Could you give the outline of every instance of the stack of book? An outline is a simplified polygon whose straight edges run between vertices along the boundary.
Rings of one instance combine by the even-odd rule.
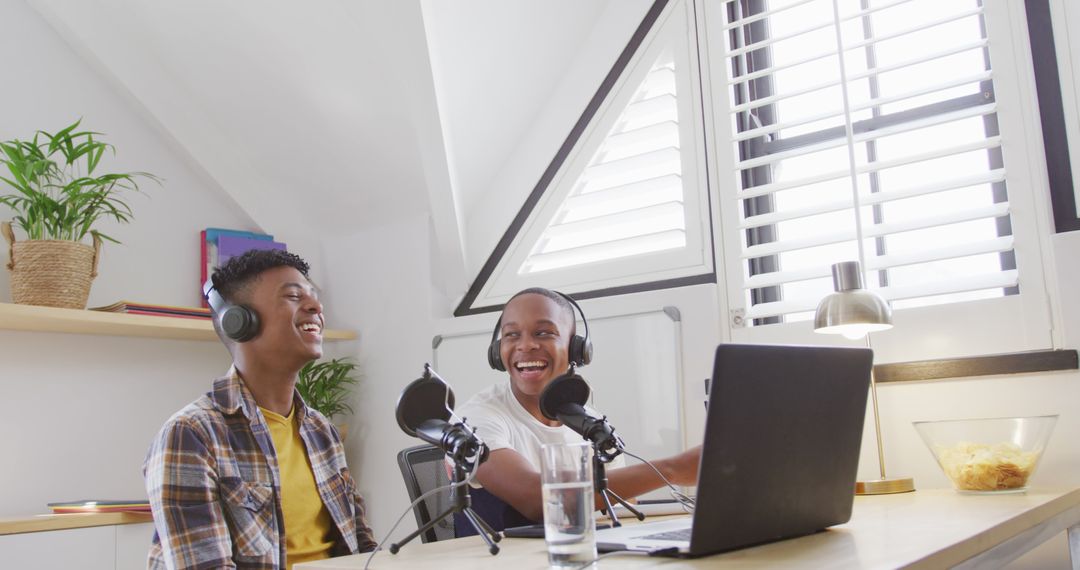
[[[48,503],[48,506],[54,514],[80,513],[125,512],[151,512],[150,503],[146,500],[81,500],[77,501],[59,502]]]
[[[201,319],[210,319],[212,315],[208,308],[198,307],[181,307],[142,303],[122,300],[107,306],[97,307],[89,309],[96,311],[133,314]]]
[[[287,249],[284,243],[274,241],[272,235],[254,232],[219,228],[208,228],[200,232],[200,293],[203,285],[211,275],[215,267],[219,267],[232,258],[254,249],[263,250],[274,249],[283,251]],[[207,306],[204,299],[203,306]]]

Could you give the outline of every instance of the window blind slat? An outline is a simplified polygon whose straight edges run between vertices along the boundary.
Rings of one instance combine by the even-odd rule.
[[[848,76],[850,82],[910,67],[923,63],[953,55],[967,51],[986,48],[989,43],[985,40],[981,40],[948,49],[936,52],[887,66],[877,67],[861,72],[852,74]]]
[[[631,103],[620,117],[620,124],[639,125],[653,124],[677,115],[677,100],[674,94],[663,94]]]
[[[1008,201],[983,207],[949,211],[941,214],[924,216],[919,218],[902,222],[885,223],[866,225],[863,232],[865,237],[880,237],[899,233],[942,226],[973,220],[1002,217],[1009,214],[1010,208]]]
[[[619,160],[666,148],[679,148],[679,131],[677,122],[670,118],[662,122],[626,131],[614,133],[607,138],[598,151],[598,157],[604,157],[598,164],[603,164],[615,160]]]
[[[820,52],[779,65],[775,65],[761,69],[749,74],[735,76],[728,79],[728,85],[736,85],[744,83],[770,75],[777,72],[795,68],[799,66],[832,56],[836,55],[836,49]]]
[[[1015,286],[1018,285],[1018,270],[1007,270],[1001,272],[970,276],[959,277],[951,279],[917,285],[884,287],[875,290],[887,300],[892,301],[954,293],[958,293]]]
[[[833,27],[833,22],[830,20],[824,22],[815,24],[790,33],[780,35],[772,37],[728,51],[728,57],[735,57],[770,46],[778,42],[797,37],[820,30]]]
[[[919,88],[888,97],[881,97],[869,100],[864,103],[853,105],[852,110],[857,111],[870,109],[916,97],[961,86],[991,80],[992,72],[988,70],[981,73],[968,75],[951,80]]]
[[[732,113],[738,113],[755,109],[773,103],[828,88],[839,86],[841,82],[837,79],[832,79],[822,82],[818,82],[804,87],[773,95],[756,99],[749,102],[733,106],[728,111]]]
[[[871,289],[889,301],[902,300],[915,298],[1017,286],[1018,276],[1016,269],[1003,272],[964,277],[917,285],[875,288]],[[748,319],[756,319],[779,316],[794,313],[813,311],[820,300],[811,296],[754,305],[745,311]]]
[[[893,160],[870,163],[860,166],[856,169],[859,174],[877,172],[900,166],[921,162],[972,151],[1001,147],[1001,136],[993,136],[985,139],[943,149],[915,154]]]
[[[842,230],[794,239],[782,240],[755,245],[744,248],[741,257],[747,259],[768,256],[807,248],[846,242],[856,239],[855,230]]]
[[[952,112],[929,116],[915,120],[883,127],[854,135],[853,141],[860,144],[869,141],[974,117],[982,116],[994,113],[996,109],[996,103],[960,109]],[[741,161],[736,164],[736,169],[743,170],[780,162],[788,159],[847,145],[848,141],[842,137],[767,155],[758,158]]]
[[[576,221],[549,226],[544,234],[544,239],[564,238],[589,234],[609,236],[619,233],[634,233],[642,223],[648,222],[667,226],[662,229],[682,228],[684,224],[682,199],[615,213],[610,213]]]
[[[958,258],[989,253],[999,253],[1012,250],[1014,245],[1014,236],[1003,236],[992,240],[975,242],[963,244],[952,244],[929,250],[922,250],[911,253],[874,256],[867,260],[867,267],[871,270],[881,270],[904,266]]]
[[[533,253],[523,265],[522,271],[526,273],[536,272],[612,259],[685,247],[686,243],[686,233],[680,229],[636,236],[632,238],[601,243],[548,253]]]
[[[752,23],[800,6],[816,1],[818,0],[801,0],[773,9],[764,11],[760,13],[731,21],[722,27],[725,31],[740,26],[748,25]]]
[[[894,190],[886,190],[861,197],[860,201],[864,206],[873,205],[920,196],[945,192],[956,189],[985,184],[1001,182],[1005,180],[1005,169],[996,169],[990,171],[921,186],[911,187]]]
[[[588,167],[581,176],[580,182],[585,187],[584,192],[623,185],[650,178],[671,174],[681,174],[681,157],[679,148],[667,148],[651,152]]]
[[[1003,236],[994,240],[944,246],[933,250],[912,253],[874,256],[867,260],[867,269],[872,271],[964,257],[989,253],[998,253],[1012,250],[1014,243],[1013,236]],[[821,265],[797,270],[768,272],[749,277],[743,284],[744,289],[755,289],[811,279],[830,277],[832,268],[828,265]]]
[[[853,200],[849,198],[845,200],[819,203],[800,208],[747,217],[742,220],[739,227],[745,229],[764,226],[786,221],[853,208]]]
[[[972,16],[978,16],[982,11],[981,7],[976,7],[933,20],[927,21],[914,26],[887,34],[879,35],[876,34],[869,38],[843,45],[846,50],[857,49],[862,48],[923,31],[944,24]]]
[[[675,200],[683,194],[681,177],[677,175],[669,175],[570,197],[566,202],[565,209],[567,215],[565,221],[594,217],[597,213],[614,212]]]
[[[817,278],[829,277],[831,274],[831,266],[827,265],[821,265],[798,270],[782,271],[776,271],[754,275],[745,280],[743,288],[747,290],[775,286],[783,284]]]
[[[842,170],[838,170],[827,172],[812,176],[785,181],[766,184],[741,189],[738,194],[739,200],[744,200],[764,196],[778,192],[811,185],[838,179],[850,177],[850,170],[846,168]]]
[[[991,79],[992,74],[989,70],[983,73],[957,78],[953,80],[898,94],[893,96],[876,98],[852,107],[853,111],[859,111],[870,109],[945,90],[969,84],[979,83]],[[810,124],[832,118],[845,116],[842,109],[835,109],[813,114],[793,120],[774,123],[740,132],[736,136],[737,141],[745,140],[787,129]]]

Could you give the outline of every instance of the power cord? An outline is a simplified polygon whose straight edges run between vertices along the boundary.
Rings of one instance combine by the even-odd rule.
[[[370,563],[374,556],[378,551],[382,550],[383,546],[403,520],[418,504],[426,499],[439,493],[449,491],[454,488],[469,485],[473,480],[478,469],[479,464],[474,464],[473,468],[468,474],[465,479],[459,483],[451,483],[431,490],[421,495],[411,503],[394,524],[384,537],[372,551],[365,561],[364,570],[368,570]]]
[[[679,491],[656,467],[653,463],[624,449],[623,453],[640,461],[653,469],[669,488],[672,498],[680,504],[687,513],[693,513],[695,506],[695,499]]]

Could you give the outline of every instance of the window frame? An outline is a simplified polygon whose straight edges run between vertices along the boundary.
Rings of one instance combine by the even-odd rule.
[[[1080,206],[1077,202],[1079,193],[1074,185],[1073,168],[1070,158],[1067,121],[1063,100],[1064,96],[1054,34],[1054,20],[1049,0],[1024,0],[1028,37],[1031,48],[1043,143],[1055,232],[1059,233],[1080,230]]]

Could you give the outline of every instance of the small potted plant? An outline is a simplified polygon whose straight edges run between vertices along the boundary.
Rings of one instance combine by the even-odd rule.
[[[17,242],[10,222],[0,223],[0,229],[9,244],[12,296],[15,303],[85,309],[91,282],[96,274],[102,240],[120,243],[94,228],[99,221],[110,218],[123,224],[131,220],[132,210],[120,196],[126,192],[139,192],[139,179],[160,180],[152,174],[141,172],[101,174],[98,168],[106,151],[116,152],[113,146],[100,140],[100,133],[77,130],[82,119],[55,133],[39,131],[28,141],[17,140],[0,141],[0,180],[12,189],[8,194],[0,194],[0,202],[14,210],[14,226],[25,234],[27,240]],[[94,246],[82,242],[89,236]]]
[[[324,361],[311,361],[301,369],[296,387],[306,404],[331,419],[345,411],[352,412],[352,408],[348,405],[347,400],[350,393],[350,387],[358,382],[352,373],[358,365],[347,358]],[[343,438],[348,428],[345,424],[337,424]]]

